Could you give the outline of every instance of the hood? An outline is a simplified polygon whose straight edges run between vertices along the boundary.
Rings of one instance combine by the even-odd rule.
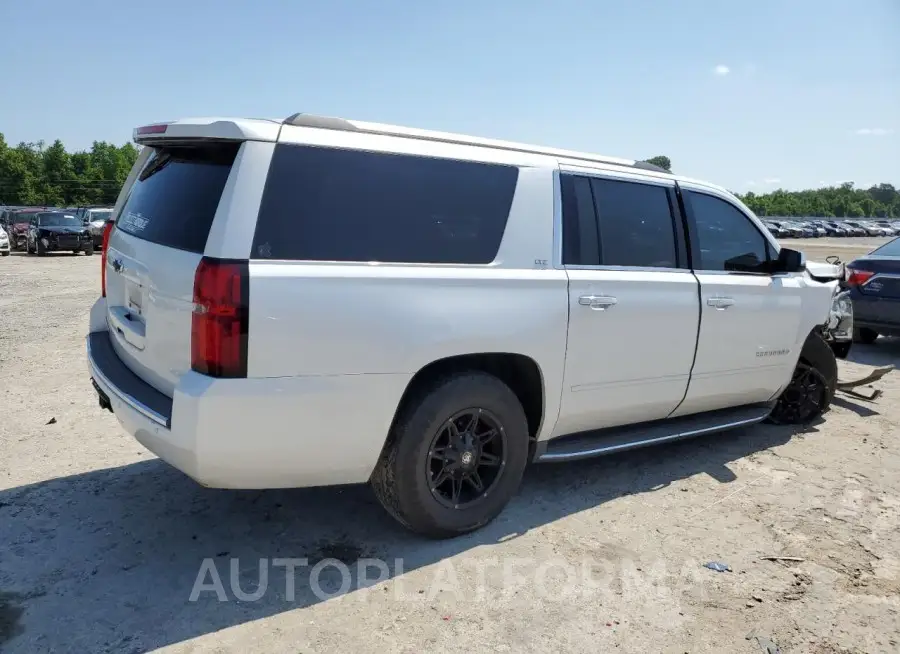
[[[83,226],[39,226],[38,230],[43,233],[70,234],[81,234],[87,232],[87,228]]]
[[[28,228],[29,222],[19,222],[11,225],[13,232],[17,234],[26,232]]]
[[[845,277],[844,264],[837,259],[834,263],[828,262],[807,261],[806,268],[811,277],[821,282],[841,280]]]

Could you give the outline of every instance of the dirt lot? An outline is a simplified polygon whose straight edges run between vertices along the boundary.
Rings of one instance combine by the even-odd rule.
[[[883,380],[884,397],[872,404],[841,398],[821,422],[802,431],[766,426],[575,464],[537,466],[529,471],[520,494],[496,522],[476,534],[447,542],[425,542],[405,532],[386,516],[366,487],[257,492],[218,491],[202,488],[159,461],[122,433],[113,415],[99,409],[85,371],[83,340],[88,310],[99,290],[99,257],[54,256],[40,259],[15,255],[0,260],[0,650],[11,652],[140,652],[158,648],[180,652],[374,652],[471,651],[765,652],[770,638],[784,651],[824,654],[900,651],[900,372]],[[863,365],[900,362],[900,341],[881,340],[871,347],[855,347],[852,357]],[[847,239],[830,244],[819,238],[811,259],[834,253],[848,261],[854,255]],[[300,557],[290,589],[282,561]],[[205,559],[206,590],[190,598]],[[728,564],[731,572],[716,572],[702,566],[711,560]],[[769,554],[798,558],[781,561],[760,560]],[[359,559],[376,559],[361,572]]]

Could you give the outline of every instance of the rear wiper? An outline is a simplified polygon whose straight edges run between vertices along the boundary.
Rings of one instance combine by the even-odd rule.
[[[156,159],[148,164],[141,173],[139,177],[139,181],[144,181],[164,168],[172,159],[171,155],[168,153],[162,153],[157,156]]]

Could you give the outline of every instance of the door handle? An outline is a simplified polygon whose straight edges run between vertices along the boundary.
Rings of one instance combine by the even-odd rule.
[[[718,310],[724,310],[734,305],[735,304],[735,300],[731,298],[721,297],[712,297],[707,300],[707,304],[712,307],[716,308]]]
[[[583,295],[579,297],[579,304],[583,306],[587,306],[595,310],[605,310],[614,306],[617,304],[617,298],[612,296]]]

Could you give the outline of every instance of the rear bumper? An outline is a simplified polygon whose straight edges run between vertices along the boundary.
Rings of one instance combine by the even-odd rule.
[[[900,335],[900,299],[879,297],[865,294],[854,288],[851,292],[854,314],[854,326],[871,329],[885,335]]]
[[[367,482],[378,459],[397,406],[411,375],[348,375],[259,379],[217,380],[189,371],[183,375],[171,399],[166,397],[131,372],[115,354],[106,331],[94,331],[87,336],[88,371],[100,391],[107,396],[112,410],[125,430],[150,451],[205,486],[221,488],[263,489]]]

